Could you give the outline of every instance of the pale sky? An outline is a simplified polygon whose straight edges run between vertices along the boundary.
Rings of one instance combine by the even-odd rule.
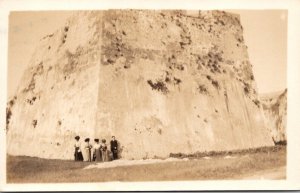
[[[229,10],[231,12],[240,14],[241,22],[243,26],[245,42],[248,47],[248,52],[250,61],[253,65],[253,70],[259,93],[264,93],[280,91],[287,87],[286,77],[287,65],[287,11],[283,10]],[[33,11],[29,12],[11,12],[9,19],[9,26],[8,71],[8,96],[10,97],[14,95],[20,80],[34,50],[39,40],[46,35],[52,33],[57,29],[64,24],[67,18],[72,15],[72,11],[60,11],[44,12]]]
[[[15,93],[21,78],[25,69],[28,64],[35,49],[38,43],[41,38],[56,31],[60,27],[64,25],[66,21],[66,19],[72,15],[72,11],[31,11],[27,12],[11,12],[9,16],[9,32],[8,55],[8,80],[7,84],[8,92],[7,91],[8,97],[12,97]]]
[[[250,61],[253,65],[253,71],[258,89],[258,93],[266,93],[284,90],[287,86],[287,32],[288,12],[285,10],[258,10],[254,11],[250,10],[232,10],[229,12],[232,12],[240,14],[241,23],[244,29],[244,36],[245,42],[248,47],[248,52]]]

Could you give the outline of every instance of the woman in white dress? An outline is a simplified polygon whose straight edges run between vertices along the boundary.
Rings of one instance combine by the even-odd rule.
[[[74,145],[75,151],[74,153],[75,161],[83,161],[83,156],[81,150],[81,144],[79,140],[80,140],[80,137],[78,136],[76,136],[75,139],[76,140]]]
[[[87,138],[85,140],[85,147],[84,145],[85,153],[85,161],[90,162],[91,162],[91,151],[92,147],[89,142],[90,140],[91,139]]]
[[[102,161],[100,146],[99,139],[94,139],[95,142],[93,146],[93,161],[99,162]]]

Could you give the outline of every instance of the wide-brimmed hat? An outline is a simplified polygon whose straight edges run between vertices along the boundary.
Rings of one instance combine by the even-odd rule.
[[[89,142],[90,140],[90,138],[86,138],[85,141],[85,142]]]
[[[95,142],[99,142],[99,139],[94,139]]]
[[[79,136],[75,136],[75,139],[78,140],[81,138]]]

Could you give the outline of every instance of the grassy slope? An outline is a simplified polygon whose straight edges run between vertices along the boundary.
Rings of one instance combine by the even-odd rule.
[[[266,148],[254,151],[250,150],[248,154],[244,150],[240,152],[236,152],[230,155],[237,158],[232,159],[224,159],[224,154],[213,155],[212,159],[202,159],[198,157],[189,156],[191,160],[189,161],[161,163],[145,165],[126,166],[122,167],[83,170],[81,169],[90,164],[85,162],[78,162],[59,160],[51,160],[19,156],[7,156],[7,183],[13,183],[66,182],[91,182],[114,181],[143,181],[166,180],[200,180],[223,179],[236,179],[263,170],[281,167],[286,165],[286,150],[285,146],[276,147]]]

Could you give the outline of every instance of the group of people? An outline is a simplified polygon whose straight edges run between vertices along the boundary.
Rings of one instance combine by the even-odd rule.
[[[83,141],[85,141],[84,146],[81,146],[80,137],[76,135],[75,140],[76,140],[75,145],[74,144],[75,150],[74,155],[75,161],[86,161],[90,162],[93,161],[98,162],[102,162],[119,159],[118,158],[118,143],[114,136],[112,136],[112,140],[110,142],[110,150],[109,152],[108,147],[106,144],[106,140],[102,139],[100,144],[100,142],[98,138],[94,139],[94,143],[93,146],[90,142],[90,138],[87,138]]]

